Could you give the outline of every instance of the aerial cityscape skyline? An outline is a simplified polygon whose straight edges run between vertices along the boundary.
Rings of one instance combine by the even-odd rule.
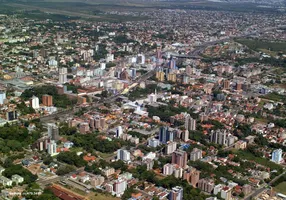
[[[285,150],[286,144],[286,2],[282,0],[259,1],[251,0],[190,1],[130,0],[117,0],[63,1],[59,0],[31,1],[15,0],[11,1],[1,0],[0,5],[0,86],[0,199],[67,200],[120,200],[220,200],[282,200],[286,198]]]

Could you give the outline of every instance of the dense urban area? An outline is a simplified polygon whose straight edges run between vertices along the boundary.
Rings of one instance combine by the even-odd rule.
[[[166,7],[169,1],[148,1],[144,3],[163,7],[128,9],[133,5],[113,7],[105,3],[100,14],[90,17],[94,5],[90,3],[89,12],[83,11],[85,4],[80,3],[69,7],[63,3],[44,3],[32,4],[15,1],[9,5],[0,1],[0,53],[0,199],[65,200],[217,200],[286,200],[286,170],[285,166],[286,136],[286,25],[285,2],[279,0],[259,1],[256,12],[236,10],[232,11],[238,0],[227,1],[223,0],[222,4],[231,4],[226,9],[197,7],[193,9],[183,7],[185,1],[179,1],[177,7]],[[78,17],[72,14],[77,8],[80,13]],[[247,4],[257,2],[244,0]]]

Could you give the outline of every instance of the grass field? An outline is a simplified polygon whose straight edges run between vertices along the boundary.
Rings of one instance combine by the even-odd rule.
[[[278,102],[284,102],[285,100],[285,96],[277,93],[270,93],[266,95],[261,98],[267,99]]]
[[[80,196],[86,197],[86,199],[91,200],[119,200],[119,198],[114,197],[108,194],[101,193],[95,192],[93,192],[87,193],[83,191],[73,187],[69,186],[64,186],[58,185],[63,188],[64,188],[73,193]]]
[[[109,195],[106,195],[101,193],[91,192],[91,193],[87,195],[89,200],[118,200],[120,199]]]
[[[275,191],[283,194],[286,195],[286,182],[283,182],[281,183],[274,188]]]
[[[278,52],[282,52],[286,53],[286,42],[274,42],[261,40],[255,39],[237,39],[236,42],[240,43],[247,46],[249,48],[256,51],[260,51],[273,55]]]
[[[282,166],[279,165],[265,158],[259,157],[257,157],[250,153],[251,152],[244,151],[240,150],[242,151],[238,151],[238,155],[242,158],[247,160],[254,161],[259,164],[263,165],[270,168],[272,170],[282,170]]]

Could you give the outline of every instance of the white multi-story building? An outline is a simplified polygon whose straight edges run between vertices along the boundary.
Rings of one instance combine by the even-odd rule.
[[[40,108],[39,103],[39,98],[35,96],[33,96],[30,100],[30,106],[35,109],[39,109]]]
[[[130,154],[131,153],[126,150],[119,149],[117,152],[117,158],[118,160],[122,160],[127,162],[131,160]]]
[[[6,92],[4,91],[0,91],[0,105],[3,105],[6,98]]]
[[[186,130],[195,131],[196,129],[196,120],[194,119],[188,114],[185,118],[185,128]]]
[[[142,54],[138,54],[137,61],[138,64],[140,64],[144,65],[145,63],[145,55]]]
[[[121,126],[118,126],[116,130],[116,137],[119,138],[121,138],[119,137],[123,134],[123,130]]]
[[[183,200],[183,188],[179,186],[175,186],[177,187],[173,187],[172,190],[169,195],[169,200]]]
[[[150,103],[154,103],[157,102],[157,92],[155,91],[156,92],[149,95],[148,96],[148,100]]]
[[[165,153],[167,154],[171,154],[175,151],[177,150],[177,143],[175,142],[169,142],[166,147]]]
[[[48,153],[52,156],[57,154],[57,145],[55,141],[51,140],[47,145],[48,149]]]
[[[106,63],[100,63],[100,69],[102,70],[106,69]]]
[[[202,150],[200,149],[194,148],[192,152],[190,154],[190,160],[192,161],[196,161],[201,159],[202,157]]]
[[[49,123],[48,126],[48,137],[52,139],[50,140],[55,140],[55,141],[59,140],[59,129],[57,125],[53,123]]]
[[[282,149],[277,149],[272,152],[272,156],[271,161],[279,164],[283,160],[282,156],[283,152]]]
[[[59,83],[63,84],[67,82],[67,68],[62,67],[64,68],[59,68]]]
[[[122,178],[118,178],[120,179],[115,180],[113,184],[113,196],[114,194],[118,197],[120,197],[124,192],[127,188],[127,183],[126,179]]]
[[[12,182],[14,182],[18,184],[24,182],[24,178],[21,176],[17,174],[13,175],[12,174],[11,180],[12,178]]]
[[[106,57],[106,62],[108,63],[109,62],[113,62],[114,60],[114,54],[107,54]]]
[[[166,175],[172,175],[174,171],[174,168],[173,164],[168,163],[164,165],[163,168],[163,174]]]
[[[160,142],[158,139],[153,138],[148,140],[148,145],[151,147],[157,148],[155,147],[159,146]]]
[[[12,186],[12,180],[9,179],[3,176],[0,176],[0,183],[4,186]]]

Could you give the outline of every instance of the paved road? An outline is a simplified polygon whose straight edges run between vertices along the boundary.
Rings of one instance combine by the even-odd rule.
[[[61,180],[61,177],[59,176],[55,176],[55,177],[43,179],[36,182],[43,188],[44,188],[48,185],[52,183],[53,183],[57,182]]]
[[[279,178],[285,174],[286,172],[281,173],[279,176],[277,176],[273,179],[267,184],[262,185],[261,188],[260,188],[256,190],[252,193],[250,194],[246,197],[245,196],[245,200],[251,200],[252,197],[256,197],[257,196],[265,190],[266,190],[265,186],[268,186],[266,185],[270,186]]]
[[[256,190],[254,191],[256,192],[251,193],[251,194],[244,198],[244,200],[250,200],[254,197],[255,197],[261,193],[265,190],[267,189],[263,187],[261,188],[260,188]]]
[[[275,182],[275,181],[286,173],[286,172],[283,172],[283,173],[278,176],[277,176],[267,184],[270,186]]]

